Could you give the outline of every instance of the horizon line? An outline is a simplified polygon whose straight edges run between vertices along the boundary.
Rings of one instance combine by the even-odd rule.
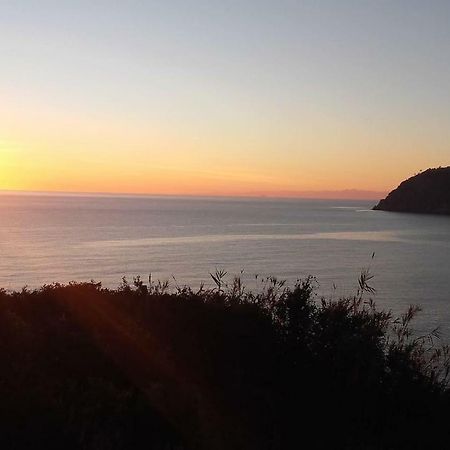
[[[81,197],[109,197],[126,198],[153,197],[182,198],[225,198],[230,199],[234,198],[251,199],[300,199],[323,200],[378,200],[383,198],[387,195],[388,191],[376,191],[356,189],[326,190],[288,191],[284,191],[277,193],[250,193],[228,194],[200,193],[196,194],[174,193],[167,194],[163,193],[104,192],[80,191],[56,191],[34,190],[10,189],[0,189],[0,195],[31,195]]]

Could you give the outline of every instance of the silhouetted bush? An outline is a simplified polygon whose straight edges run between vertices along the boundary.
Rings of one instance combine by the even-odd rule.
[[[361,274],[356,296],[335,300],[316,298],[313,278],[308,278],[289,288],[275,278],[258,280],[262,289],[253,292],[247,291],[238,277],[228,286],[225,282],[225,273],[220,271],[212,275],[217,288],[194,291],[188,287],[178,287],[171,292],[167,283],[143,283],[139,277],[131,284],[124,280],[117,290],[109,290],[94,282],[49,285],[33,291],[9,292],[0,290],[0,447],[7,449],[259,449],[426,449],[447,440],[450,407],[448,349],[434,346],[433,335],[416,338],[411,332],[410,323],[418,309],[412,307],[399,319],[376,309],[374,303],[365,298],[373,293],[368,273]]]

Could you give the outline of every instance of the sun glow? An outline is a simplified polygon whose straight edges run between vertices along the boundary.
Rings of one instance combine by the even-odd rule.
[[[19,167],[17,159],[17,152],[13,144],[7,143],[9,142],[0,141],[0,189],[20,189],[22,185],[19,180],[19,172],[18,174]]]

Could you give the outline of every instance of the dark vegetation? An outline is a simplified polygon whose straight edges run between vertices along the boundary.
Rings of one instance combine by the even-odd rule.
[[[315,298],[313,278],[300,281],[291,290],[275,279],[257,280],[261,287],[254,293],[246,291],[238,277],[227,287],[222,272],[213,273],[216,289],[194,291],[184,286],[169,292],[167,283],[143,283],[138,277],[131,286],[125,281],[117,290],[108,290],[95,283],[44,286],[40,290],[15,292],[0,291],[0,448],[5,449],[274,449],[410,449],[443,448],[447,445],[450,397],[448,388],[448,349],[434,346],[434,335],[414,338],[409,323],[418,309],[412,307],[396,321],[388,312],[378,311],[368,298],[373,293],[367,271],[361,274],[358,293],[350,298],[331,300]]]
[[[379,202],[373,209],[378,210],[419,213],[442,214],[450,215],[450,167],[441,167],[433,169],[429,169],[414,176],[404,181],[384,199]]]

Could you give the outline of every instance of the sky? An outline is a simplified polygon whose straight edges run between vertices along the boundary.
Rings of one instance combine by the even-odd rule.
[[[450,165],[450,1],[320,1],[226,1],[82,1],[8,1],[0,0],[0,190],[15,190],[207,195],[307,196],[323,193],[358,196],[358,191],[387,192],[412,175],[429,167]]]

